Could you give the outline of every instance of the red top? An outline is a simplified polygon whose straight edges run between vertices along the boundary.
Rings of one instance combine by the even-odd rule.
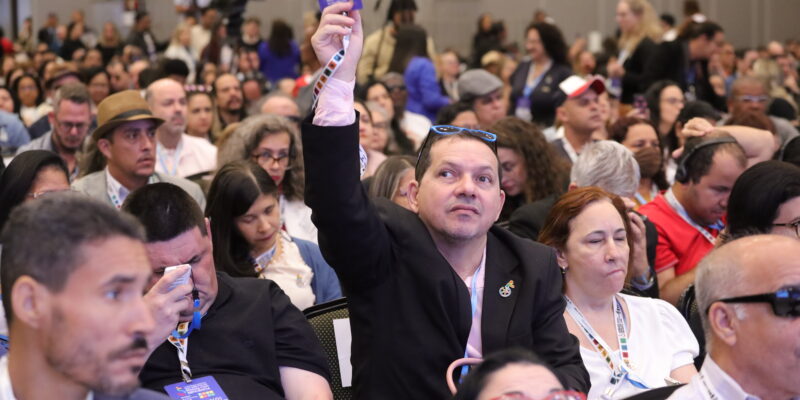
[[[698,263],[714,246],[707,238],[694,227],[688,223],[671,207],[661,193],[651,202],[639,208],[639,212],[647,216],[655,224],[658,234],[658,241],[656,249],[655,270],[659,272],[675,267],[675,276],[681,275],[693,269]],[[715,239],[720,232],[716,229],[705,228]]]

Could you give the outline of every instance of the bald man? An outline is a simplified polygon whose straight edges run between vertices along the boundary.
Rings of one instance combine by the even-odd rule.
[[[687,385],[673,393],[669,399],[790,399],[800,397],[800,288],[800,241],[794,238],[771,235],[759,235],[739,239],[714,250],[699,264],[695,283],[697,299],[707,343],[708,354],[701,370]]]
[[[300,112],[297,103],[290,97],[282,93],[276,93],[266,96],[260,109],[261,113],[279,115],[287,118],[299,124],[300,120]]]
[[[156,171],[172,176],[185,178],[198,176],[216,170],[217,148],[206,139],[191,136],[185,133],[187,113],[187,101],[185,92],[181,84],[171,79],[161,79],[150,84],[145,92],[145,96],[153,115],[166,121],[157,129],[156,136],[157,140],[156,151]]]

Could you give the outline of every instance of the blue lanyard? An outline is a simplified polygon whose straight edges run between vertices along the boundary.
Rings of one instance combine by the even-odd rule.
[[[471,307],[471,317],[470,321],[473,321],[478,308],[477,287],[476,283],[482,266],[484,262],[482,261],[478,268],[475,272],[472,278],[471,287],[471,297],[470,301]],[[462,366],[460,379],[464,380],[463,379],[467,374],[469,370],[469,366],[467,365]],[[465,348],[464,358],[468,358],[468,342]]]
[[[199,310],[200,306],[200,302],[199,297],[197,290],[193,290],[192,294],[193,298],[193,303],[194,309],[193,318],[189,325],[189,327],[185,334],[180,334],[177,329],[173,330],[172,335],[175,338],[180,339],[184,339],[188,337],[194,329],[201,329],[201,322],[202,316]]]
[[[526,78],[526,85],[523,91],[523,97],[528,98],[531,94],[539,85],[545,76],[549,71],[550,67],[549,67],[537,77],[529,85]],[[534,71],[535,65],[532,61],[531,66],[531,71]]]

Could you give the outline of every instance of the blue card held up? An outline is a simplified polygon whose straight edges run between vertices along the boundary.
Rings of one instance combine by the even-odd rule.
[[[193,379],[191,383],[180,382],[175,384],[168,385],[164,387],[170,397],[175,400],[228,400],[228,396],[224,393],[215,379],[210,375],[205,377]]]
[[[339,2],[343,2],[348,0],[318,0],[320,6],[320,10],[323,10],[330,5]],[[353,10],[359,10],[363,8],[363,5],[362,0],[353,0],[354,5],[352,9]]]

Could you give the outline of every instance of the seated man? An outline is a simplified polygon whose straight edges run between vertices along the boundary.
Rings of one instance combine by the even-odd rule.
[[[155,324],[142,295],[150,275],[141,226],[132,218],[119,213],[109,206],[77,194],[58,193],[21,205],[12,214],[3,232],[2,273],[2,296],[4,309],[10,328],[10,352],[0,360],[0,399],[109,399],[168,399],[163,395],[146,390],[138,390],[138,374],[145,363],[148,347],[146,336],[152,333]]]
[[[631,211],[634,205],[632,198],[637,190],[640,176],[639,166],[632,152],[619,143],[605,140],[589,144],[573,165],[571,171],[569,190],[583,187],[596,186],[622,197]],[[655,259],[658,234],[652,222],[632,211],[628,214],[632,222],[633,242],[633,252],[630,258],[633,271],[631,282],[633,287],[650,297],[658,298],[659,294],[655,271],[653,267]],[[554,195],[522,206],[512,213],[508,229],[520,236],[536,241],[550,211],[557,199]]]
[[[730,193],[734,183],[747,166],[747,159],[744,149],[731,135],[723,131],[716,131],[703,137],[694,137],[689,139],[679,160],[674,184],[667,192],[658,196],[651,202],[638,209],[655,224],[658,232],[658,240],[655,263],[662,299],[676,304],[681,294],[694,280],[694,267],[714,246],[716,238],[724,225],[724,218]]]
[[[697,267],[695,287],[700,316],[708,343],[709,352],[700,371],[687,385],[675,391],[669,399],[790,399],[800,397],[800,365],[798,361],[797,339],[800,335],[800,327],[798,323],[800,296],[800,244],[793,238],[771,235],[760,235],[738,239],[711,252]]]
[[[560,103],[556,109],[557,120],[561,123],[555,134],[556,139],[551,143],[557,154],[570,163],[574,163],[583,150],[585,146],[593,141],[592,134],[603,126],[604,122],[601,113],[599,100],[601,94],[605,92],[605,86],[601,79],[593,78],[586,80],[578,76],[573,75],[559,84],[560,94]]]
[[[186,133],[187,109],[186,93],[182,85],[172,79],[164,78],[151,83],[145,92],[145,98],[154,116],[165,121],[156,130],[156,144],[157,164],[156,169],[159,173],[175,177],[187,178],[208,173],[216,170],[217,148],[206,139],[191,136]]]
[[[311,42],[323,66],[338,50],[335,34],[352,25],[349,48],[334,77],[323,87],[313,122],[305,121],[302,134],[306,173],[306,201],[313,211],[312,220],[319,229],[319,241],[324,257],[336,271],[348,296],[352,333],[354,399],[442,399],[450,396],[444,377],[449,364],[465,355],[474,357],[517,345],[534,351],[549,364],[566,387],[588,390],[588,375],[582,363],[576,338],[568,333],[563,316],[565,302],[561,295],[561,278],[552,249],[524,240],[493,224],[500,214],[505,194],[500,190],[499,163],[490,134],[468,130],[446,135],[431,131],[423,145],[414,180],[409,186],[410,212],[387,199],[370,202],[359,180],[358,132],[352,94],[362,37],[359,11],[353,11],[348,17],[336,15],[349,10],[353,3],[335,3],[324,10],[321,24]]]
[[[161,341],[148,360],[140,375],[143,386],[156,390],[175,390],[185,382],[203,382],[218,386],[230,399],[331,399],[332,395],[327,380],[329,376],[326,358],[315,334],[301,312],[292,305],[288,298],[273,281],[251,278],[235,278],[215,271],[208,223],[201,210],[188,194],[174,184],[156,183],[142,188],[131,194],[122,209],[132,214],[145,226],[147,254],[156,277],[164,274],[165,267],[186,264],[191,266],[191,281],[195,303],[180,311],[180,324],[160,322],[156,329]],[[171,307],[171,289],[167,282],[157,282],[148,295],[157,315],[172,314],[159,309],[161,303]]]
[[[146,102],[137,91],[127,90],[107,97],[98,105],[98,127],[92,134],[92,144],[95,148],[89,151],[83,173],[87,174],[73,183],[73,189],[84,193],[93,198],[107,202],[119,209],[129,193],[148,184],[158,182],[168,182],[179,186],[188,192],[201,207],[205,207],[205,196],[198,185],[182,178],[174,177],[155,171],[156,155],[155,131],[164,121],[153,116]]]

